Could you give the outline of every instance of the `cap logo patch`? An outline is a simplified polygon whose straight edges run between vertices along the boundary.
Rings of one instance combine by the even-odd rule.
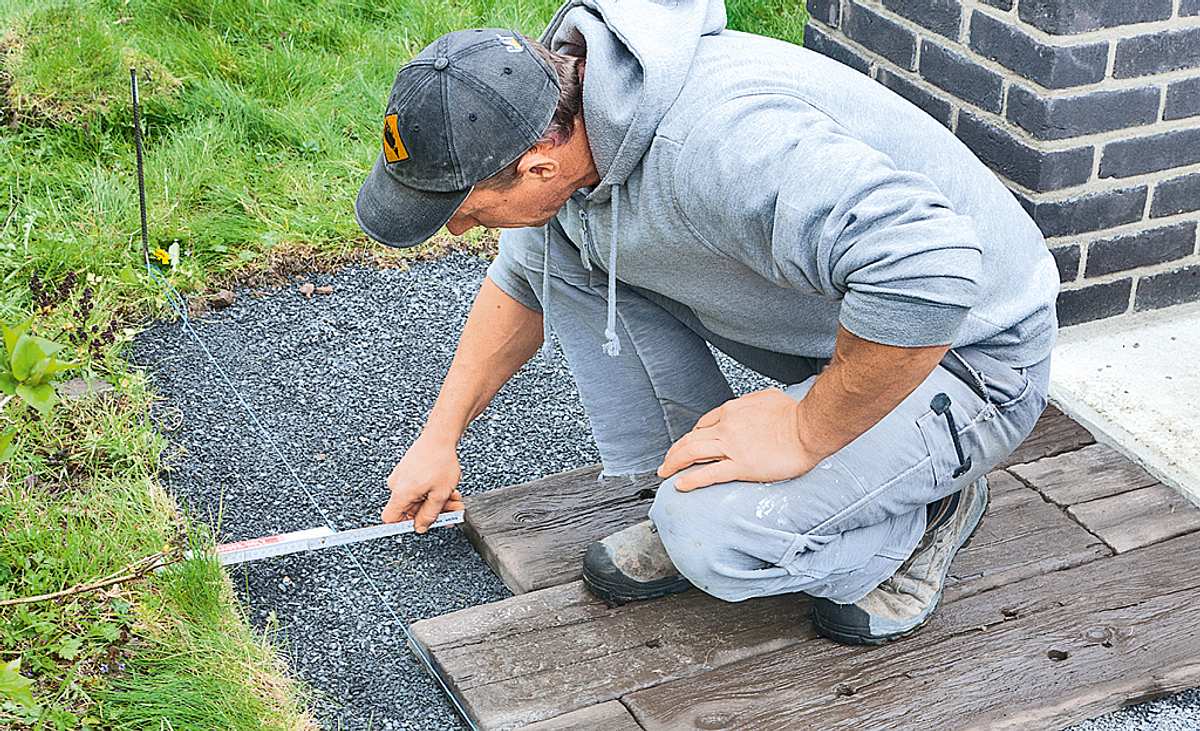
[[[385,115],[385,121],[383,133],[383,149],[386,162],[393,163],[408,159],[409,155],[398,131],[396,114]]]
[[[505,49],[508,53],[520,53],[524,50],[521,44],[514,36],[504,36],[496,35],[499,42]]]

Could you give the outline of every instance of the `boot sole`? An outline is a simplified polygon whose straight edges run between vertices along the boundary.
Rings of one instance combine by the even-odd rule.
[[[602,600],[610,607],[620,606],[631,602],[659,598],[682,592],[691,588],[691,583],[681,576],[673,577],[632,585],[626,582],[613,581],[589,571],[585,564],[583,575],[583,582],[590,592]]]
[[[819,635],[843,644],[879,646],[894,641],[906,638],[916,633],[928,623],[939,605],[945,589],[938,591],[933,600],[931,609],[919,623],[901,632],[888,635],[872,635],[864,633],[855,628],[824,620],[813,604],[810,610],[810,616],[814,627]],[[952,552],[948,566],[952,563],[958,552],[970,545],[978,528],[989,508],[991,495],[989,489],[987,499],[982,510],[965,538]]]

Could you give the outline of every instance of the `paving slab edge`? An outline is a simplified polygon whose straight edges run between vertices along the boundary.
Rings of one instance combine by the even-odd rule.
[[[1161,482],[1177,491],[1200,509],[1200,477],[1175,463],[1114,420],[1103,415],[1077,395],[1071,388],[1052,376],[1049,393],[1051,403],[1094,435],[1098,443],[1108,446],[1140,466]]]

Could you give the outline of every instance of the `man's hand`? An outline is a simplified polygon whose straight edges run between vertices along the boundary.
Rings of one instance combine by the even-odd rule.
[[[799,417],[799,403],[777,388],[771,388],[730,400],[701,417],[693,429],[671,447],[658,471],[660,477],[666,478],[693,464],[708,463],[676,479],[676,489],[684,492],[721,482],[740,481],[769,482],[793,478],[811,470],[822,457],[810,453],[801,440]]]
[[[430,441],[418,438],[391,472],[388,481],[391,496],[382,513],[382,521],[390,523],[413,519],[416,533],[425,533],[441,512],[463,510],[464,505],[457,486],[461,478],[461,471],[454,444]]]
[[[833,356],[800,403],[775,388],[757,392],[729,401],[704,415],[693,429],[672,446],[657,474],[664,478],[695,463],[710,463],[678,478],[675,489],[685,491],[731,480],[769,482],[799,477],[867,431],[903,401],[931,373],[948,350],[948,345],[913,347],[890,346],[862,339],[839,325]]]

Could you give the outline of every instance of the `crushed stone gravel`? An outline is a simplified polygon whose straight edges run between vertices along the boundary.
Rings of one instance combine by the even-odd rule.
[[[262,294],[242,289],[227,306],[193,319],[194,327],[336,528],[345,529],[376,523],[386,496],[385,477],[417,435],[434,400],[488,262],[477,256],[457,253],[401,271],[350,267],[332,274],[314,274]],[[280,557],[233,567],[232,578],[252,625],[276,640],[295,674],[311,686],[313,712],[325,729],[465,729],[434,682],[405,648],[402,631],[356,566],[356,559],[399,616],[407,623],[510,596],[458,529],[442,530],[355,545],[352,556],[338,549]],[[246,415],[221,377],[177,322],[158,322],[137,336],[132,355],[133,364],[146,368],[161,400],[151,412],[170,443],[164,481],[186,511],[213,526],[221,542],[319,526],[326,522]],[[460,446],[464,494],[473,494],[599,461],[570,372],[558,351],[548,362],[536,356],[509,383],[469,429]],[[1077,726],[1084,731],[1200,728],[1200,692],[1191,691],[1129,708]],[[769,381],[721,357],[735,393],[768,386]],[[331,293],[306,296],[300,287],[332,287]]]

